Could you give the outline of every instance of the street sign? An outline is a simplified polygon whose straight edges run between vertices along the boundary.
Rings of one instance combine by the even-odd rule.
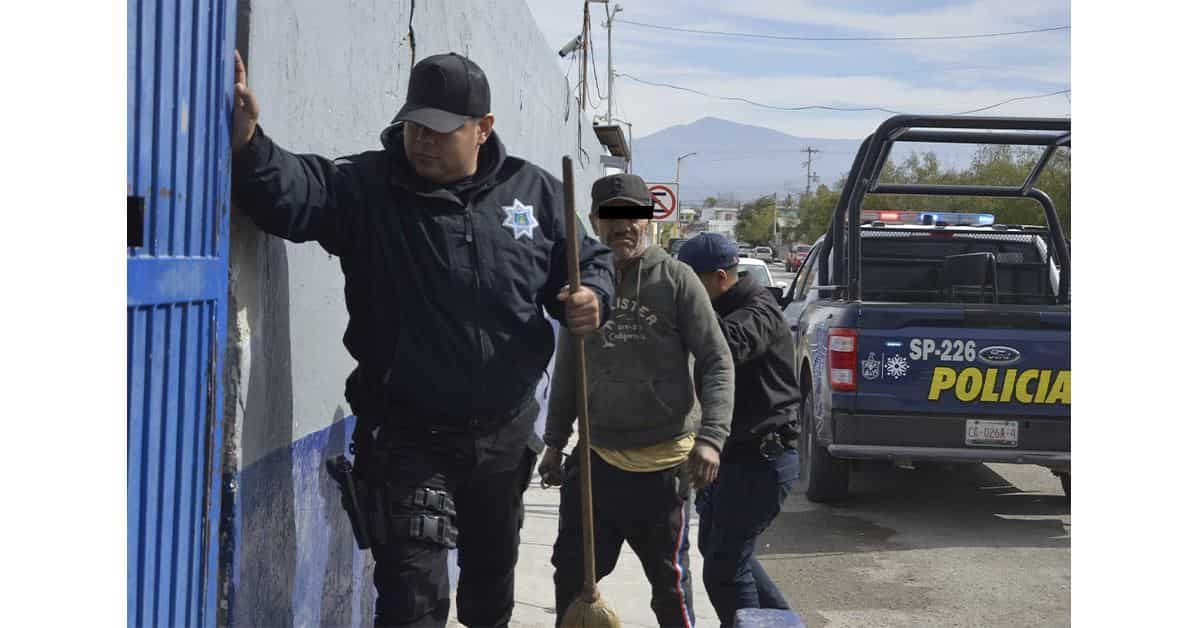
[[[673,215],[677,208],[678,202],[678,187],[676,183],[671,182],[669,183],[649,183],[648,187],[653,203],[653,219],[656,221],[662,221],[667,219]]]

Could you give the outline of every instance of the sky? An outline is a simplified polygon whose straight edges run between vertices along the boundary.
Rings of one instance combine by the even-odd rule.
[[[844,107],[880,107],[908,113],[956,113],[1019,98],[1070,89],[1070,29],[992,38],[913,41],[802,41],[737,37],[668,31],[629,23],[634,22],[685,29],[807,37],[890,37],[972,35],[1070,26],[1070,3],[1066,0],[907,0],[903,2],[870,0],[625,0],[613,28],[613,71],[646,81],[677,85],[716,96],[739,97],[778,107],[821,105]],[[614,116],[632,123],[635,138],[708,116],[768,127],[800,137],[852,139],[864,137],[891,114],[886,112],[776,111],[646,84],[618,75],[614,91]],[[525,0],[552,49],[557,50],[582,30],[582,0]],[[589,90],[596,116],[605,114],[607,46],[604,3],[592,3],[592,34],[600,89],[589,75]],[[1013,102],[985,112],[997,115],[1061,116],[1070,114],[1069,94]],[[576,77],[571,60],[562,60],[559,66]]]

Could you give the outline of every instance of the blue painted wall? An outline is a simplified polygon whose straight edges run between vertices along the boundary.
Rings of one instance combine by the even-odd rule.
[[[341,505],[338,487],[322,469],[323,460],[341,454],[349,456],[348,447],[356,419],[351,415],[265,455],[233,478],[240,491],[238,502],[240,527],[233,544],[240,548],[239,567],[234,582],[232,626],[370,626],[374,602],[371,555],[358,549]],[[544,376],[536,392],[542,404],[536,426],[539,435],[544,430],[549,379]],[[449,556],[452,587],[458,572],[455,551]]]
[[[355,421],[351,416],[270,453],[241,471],[236,483],[240,486],[240,558],[232,624],[240,626],[370,626],[374,595],[369,554],[358,550],[340,503],[337,485],[321,469],[322,460],[345,452]]]

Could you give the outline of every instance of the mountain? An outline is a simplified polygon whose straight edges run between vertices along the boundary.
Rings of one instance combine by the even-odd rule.
[[[695,150],[698,154],[681,161],[680,194],[684,204],[699,204],[708,196],[748,201],[766,194],[778,193],[781,199],[788,193],[803,193],[805,187],[807,154],[804,149],[810,147],[817,150],[812,157],[812,173],[817,176],[813,188],[820,184],[832,185],[848,171],[862,139],[801,138],[764,127],[743,124],[706,116],[689,124],[669,127],[642,138],[635,138],[633,149],[633,171],[649,182],[665,182],[675,180],[676,157]],[[974,146],[936,147],[939,158],[945,166],[965,167],[969,164]],[[907,157],[912,149],[906,146],[898,152],[901,158]],[[922,151],[934,148],[928,145],[912,145]]]

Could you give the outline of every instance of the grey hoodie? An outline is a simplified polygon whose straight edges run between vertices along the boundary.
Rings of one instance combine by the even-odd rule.
[[[653,245],[620,277],[609,320],[601,329],[584,337],[592,444],[606,449],[633,449],[652,445],[693,432],[720,450],[730,431],[734,394],[734,367],[732,357],[707,293],[691,268],[669,256],[662,248]],[[565,327],[560,329],[544,440],[547,445],[561,449],[566,445],[576,419],[575,338]],[[689,368],[689,355],[693,355],[701,392],[699,421],[692,410],[697,396]]]

